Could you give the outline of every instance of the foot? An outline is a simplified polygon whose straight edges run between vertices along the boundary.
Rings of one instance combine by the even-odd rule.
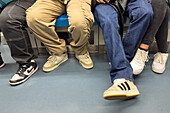
[[[51,71],[55,69],[61,64],[68,60],[68,56],[67,53],[65,53],[63,54],[59,56],[58,56],[54,54],[53,54],[49,57],[47,61],[44,65],[43,67],[43,71],[47,72]]]
[[[145,65],[145,62],[148,62],[149,58],[148,57],[148,50],[147,52],[143,50],[139,49],[138,49],[133,59],[130,64],[131,64],[133,70],[133,74],[136,75],[140,74],[143,70]]]
[[[25,65],[20,65],[18,70],[14,76],[10,79],[9,84],[12,85],[18,85],[24,82],[30,78],[38,69],[38,67],[35,61],[36,60],[31,60],[31,62]]]
[[[116,100],[129,99],[137,96],[140,95],[140,94],[137,88],[132,81],[127,80],[123,79],[118,79],[114,80],[114,83],[109,89],[104,92],[104,99],[111,100]]]
[[[163,53],[159,52],[154,55],[154,60],[152,66],[152,70],[157,73],[161,73],[160,74],[164,72],[165,70],[166,64],[168,57],[168,53]]]
[[[93,68],[93,62],[89,54],[89,52],[85,53],[87,54],[79,55],[75,54],[77,55],[75,55],[76,57],[79,61],[79,62],[84,68],[89,69]]]

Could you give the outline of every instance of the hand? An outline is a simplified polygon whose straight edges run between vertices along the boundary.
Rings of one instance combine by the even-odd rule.
[[[107,2],[107,3],[111,0],[106,0],[104,1],[102,0],[95,0],[99,3],[104,3],[105,5],[105,1]]]

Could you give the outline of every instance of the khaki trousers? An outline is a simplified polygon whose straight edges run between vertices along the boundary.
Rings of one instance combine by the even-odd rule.
[[[91,12],[91,0],[68,0],[67,4],[64,4],[64,0],[37,0],[37,2],[31,7],[26,11],[27,16],[26,17],[28,26],[31,29],[37,39],[38,38],[45,45],[49,53],[53,53],[59,55],[60,55],[67,51],[66,46],[66,44],[64,40],[59,38],[56,32],[54,27],[56,20],[56,18],[62,15],[67,12],[69,22],[69,26],[68,30],[69,32],[72,36],[73,40],[70,44],[75,52],[76,54],[81,55],[87,52],[88,47],[89,43],[88,40],[90,36],[90,28],[94,22],[94,18],[92,13]]]

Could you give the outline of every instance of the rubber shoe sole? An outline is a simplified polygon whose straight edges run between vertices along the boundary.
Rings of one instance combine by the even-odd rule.
[[[132,93],[134,94],[128,93],[130,94],[116,94],[110,95],[112,94],[108,95],[104,95],[104,99],[109,100],[123,100],[133,98],[140,95],[140,93],[138,92],[136,93]]]
[[[92,69],[93,67],[93,63],[89,64],[88,65],[83,63],[84,62],[79,61],[80,64],[86,69]]]
[[[152,66],[152,71],[156,73],[160,74],[164,73],[165,69],[166,68],[160,69],[156,68]]]
[[[3,63],[0,67],[1,68],[5,66],[5,63]]]

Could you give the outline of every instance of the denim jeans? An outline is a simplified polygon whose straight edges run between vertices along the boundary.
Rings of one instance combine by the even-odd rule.
[[[129,26],[126,34],[122,42],[121,37],[119,31],[118,17],[116,11],[110,6],[106,4],[101,4],[97,5],[94,11],[94,15],[96,20],[99,24],[103,31],[103,34],[107,51],[108,57],[111,63],[111,68],[110,73],[112,83],[115,79],[120,78],[125,78],[125,79],[133,81],[132,70],[130,63],[130,59],[132,59],[134,55],[134,51],[138,44],[140,42],[146,31],[151,22],[153,14],[152,8],[150,4],[147,0],[129,0],[125,14],[129,17],[130,21],[130,25]]]
[[[17,63],[21,64],[25,64],[29,62],[31,62],[29,61],[35,57],[33,51],[29,36],[26,29],[26,16],[25,12],[27,8],[31,6],[36,0],[14,0],[14,1],[8,4],[2,11],[0,15],[0,31],[2,31],[8,44],[11,51],[11,56],[15,59]]]

